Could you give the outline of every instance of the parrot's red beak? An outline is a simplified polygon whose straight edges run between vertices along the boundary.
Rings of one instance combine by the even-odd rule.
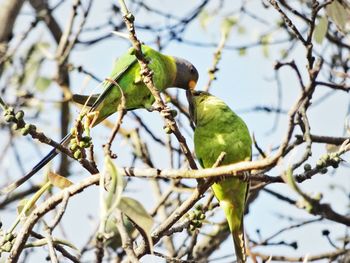
[[[192,80],[190,80],[188,84],[188,86],[190,90],[194,90],[196,86],[197,82],[196,84],[196,81]]]

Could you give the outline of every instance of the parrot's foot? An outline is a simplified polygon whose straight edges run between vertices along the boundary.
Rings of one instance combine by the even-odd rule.
[[[84,125],[84,128],[86,129],[87,133],[89,129],[94,126],[95,123],[99,116],[100,111],[95,111],[87,113]]]
[[[162,109],[162,107],[158,104],[155,103],[150,106],[146,107],[146,110],[150,112],[156,111],[160,112]]]
[[[242,175],[244,175],[242,177],[244,182],[249,182],[250,180],[250,172],[248,171],[243,171]]]
[[[162,116],[167,118],[171,116],[174,118],[177,114],[177,111],[170,108],[171,107],[166,106],[161,112],[161,114]]]
[[[146,108],[147,111],[150,112],[156,111],[155,105],[154,107],[153,105],[151,106]]]
[[[144,107],[150,112],[156,111],[161,112],[166,111],[168,109],[167,105],[164,109],[163,106],[164,105],[162,105],[156,101],[150,106]]]

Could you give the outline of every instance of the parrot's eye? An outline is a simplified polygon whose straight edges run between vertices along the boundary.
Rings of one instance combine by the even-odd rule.
[[[193,75],[195,72],[195,70],[193,66],[190,67],[190,71]]]

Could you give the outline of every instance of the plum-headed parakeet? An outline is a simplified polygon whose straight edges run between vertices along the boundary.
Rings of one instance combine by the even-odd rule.
[[[220,99],[206,92],[196,91],[187,91],[190,107],[190,112],[195,124],[194,141],[195,153],[202,167],[209,168],[213,166],[222,152],[227,153],[220,165],[226,165],[251,159],[252,143],[250,135],[247,127],[243,120],[237,115]],[[212,189],[219,202],[220,206],[224,211],[233,239],[237,258],[237,262],[246,262],[246,257],[243,224],[244,209],[248,191],[249,183],[233,177],[219,178],[218,181],[212,185]]]
[[[150,109],[155,99],[143,82],[140,72],[140,66],[134,54],[134,49],[132,48],[119,58],[116,63],[109,78],[118,83],[119,87],[107,79],[103,82],[104,91],[100,94],[91,96],[88,101],[89,96],[74,95],[73,100],[80,103],[84,103],[87,101],[87,105],[91,107],[89,112],[96,112],[97,116],[92,125],[93,126],[97,124],[109,116],[117,111],[122,97],[120,89],[121,88],[125,97],[126,110],[130,110],[142,108]],[[191,63],[184,59],[166,55],[160,53],[146,45],[142,45],[142,50],[145,57],[149,62],[148,66],[153,72],[153,82],[159,91],[163,91],[167,88],[171,87],[175,87],[187,90],[194,88],[198,79],[198,73],[195,67]],[[55,148],[38,163],[28,174],[1,190],[1,194],[7,194],[16,188],[27,180],[37,172],[58,154],[58,150]],[[60,143],[66,145],[72,134],[68,134]]]

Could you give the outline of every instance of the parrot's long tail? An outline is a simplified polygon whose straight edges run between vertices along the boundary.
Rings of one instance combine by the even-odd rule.
[[[232,236],[233,238],[235,250],[237,261],[237,263],[245,263],[247,255],[246,257],[245,241],[243,228],[239,230],[235,231],[232,232]]]
[[[50,151],[33,169],[24,176],[0,190],[0,195],[4,195],[8,194],[14,190],[28,180],[41,169],[59,153],[56,147]],[[89,96],[84,96],[74,95],[74,100],[80,103],[84,102],[87,106],[91,106],[88,112],[94,112],[97,108],[104,100],[108,95],[115,85],[116,84],[107,82],[108,85],[106,86],[104,91],[100,94]],[[135,56],[135,59],[126,67],[121,71],[116,74],[113,78],[115,82],[118,82],[125,72],[131,68],[138,61]],[[61,145],[65,145],[71,138],[72,134],[67,134],[60,142]],[[102,120],[103,119],[94,122],[94,126]],[[100,83],[103,84],[104,82]]]
[[[0,190],[0,195],[4,195],[8,194],[14,190],[28,180],[54,158],[59,152],[57,148],[53,148],[37,165],[34,166],[30,172],[29,172],[24,176],[12,183]],[[61,145],[65,145],[69,140],[71,138],[71,134],[67,134],[61,141],[60,143]]]

